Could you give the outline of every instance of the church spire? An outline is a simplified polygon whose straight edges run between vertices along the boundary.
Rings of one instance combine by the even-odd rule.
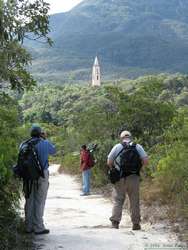
[[[93,67],[92,78],[92,86],[101,86],[101,78],[100,67],[98,59],[98,58],[96,55]]]
[[[96,55],[94,63],[95,66],[99,66],[98,57]]]

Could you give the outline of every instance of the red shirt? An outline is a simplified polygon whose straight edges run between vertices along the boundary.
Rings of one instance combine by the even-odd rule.
[[[80,153],[80,167],[81,171],[84,171],[91,168],[91,161],[90,152],[89,154],[88,150],[84,150],[82,149]]]

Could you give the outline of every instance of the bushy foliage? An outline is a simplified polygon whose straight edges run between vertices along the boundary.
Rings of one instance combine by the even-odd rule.
[[[48,24],[48,14],[49,4],[48,4],[41,0],[36,0],[31,2],[24,0],[8,0],[6,1],[0,0],[0,59],[1,63],[0,68],[0,88],[10,87],[16,89],[22,89],[31,87],[35,82],[28,70],[28,66],[31,61],[31,57],[27,50],[23,46],[23,42],[25,38],[33,39],[36,40],[43,37],[43,42],[46,41],[49,43],[51,42],[47,35],[49,31]]]
[[[175,129],[173,126],[167,131],[165,136],[166,144],[164,147],[165,148],[164,155],[159,161],[157,166],[157,170],[154,176],[158,186],[160,182],[160,187],[163,199],[165,199],[171,203],[176,204],[178,210],[179,207],[184,212],[184,216],[188,219],[188,203],[187,199],[188,195],[188,164],[187,160],[188,148],[188,116],[179,124],[179,127],[175,126]]]
[[[44,42],[51,44],[51,41],[47,35],[49,31],[48,22],[48,14],[49,4],[42,0],[26,1],[28,0],[8,0],[6,1],[0,0],[0,85],[0,248],[4,250],[11,249],[12,246],[16,247],[18,224],[19,217],[17,213],[20,190],[18,184],[13,177],[11,169],[16,160],[18,146],[18,142],[25,137],[24,133],[25,129],[18,128],[21,124],[21,118],[19,111],[18,104],[6,94],[11,89],[16,89],[20,91],[24,89],[28,89],[35,84],[35,81],[28,70],[28,66],[31,62],[31,57],[29,53],[23,45],[26,37],[30,40],[36,40],[40,39]],[[44,118],[47,117],[47,114],[43,114]],[[19,246],[20,249],[24,247]]]
[[[77,174],[76,175],[80,173],[81,171],[79,170],[80,168],[79,164],[80,160],[80,156],[78,152],[71,152],[73,153],[69,153],[64,156],[61,168],[60,170],[66,172],[73,174]]]
[[[170,124],[176,114],[176,107],[167,99],[161,103],[160,95],[163,89],[167,88],[163,81],[168,78],[164,76],[143,78],[132,81],[126,81],[121,83],[119,87],[109,83],[100,88],[93,88],[85,86],[72,85],[68,86],[53,86],[47,85],[38,87],[33,92],[29,92],[24,95],[20,103],[24,111],[24,118],[26,122],[47,122],[50,127],[52,123],[57,127],[62,127],[61,143],[63,144],[63,150],[66,155],[72,152],[79,152],[81,144],[97,143],[100,149],[97,153],[98,160],[97,167],[98,171],[102,170],[103,174],[106,170],[106,160],[107,154],[112,146],[116,143],[119,133],[123,129],[128,129],[133,133],[135,140],[145,145],[148,149],[159,141],[165,130]],[[66,159],[66,165],[69,163]]]
[[[9,249],[10,243],[16,235],[17,220],[16,211],[18,205],[19,197],[19,186],[15,179],[13,178],[12,173],[12,167],[16,160],[18,144],[18,140],[20,139],[20,134],[18,129],[19,123],[18,107],[15,101],[14,102],[11,98],[4,94],[0,94],[0,156],[0,244],[3,249]]]

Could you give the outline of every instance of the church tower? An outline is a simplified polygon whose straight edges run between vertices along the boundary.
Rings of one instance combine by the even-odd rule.
[[[101,86],[101,79],[100,66],[98,61],[98,57],[96,56],[93,67],[92,76],[92,86]]]

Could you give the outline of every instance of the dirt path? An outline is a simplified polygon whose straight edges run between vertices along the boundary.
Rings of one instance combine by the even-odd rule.
[[[161,229],[157,229],[147,224],[142,224],[142,231],[131,231],[131,223],[128,214],[125,214],[119,230],[113,229],[110,228],[110,223],[108,219],[111,215],[112,203],[99,195],[93,195],[86,197],[81,197],[79,184],[75,180],[74,178],[67,175],[61,175],[55,174],[56,170],[56,166],[53,166],[52,176],[50,178],[50,186],[45,213],[45,220],[47,228],[52,232],[48,235],[42,236],[36,236],[35,241],[37,250],[58,250],[62,249],[69,250],[141,250],[160,249],[158,248],[146,248],[149,246],[155,246],[151,244],[157,244],[161,246],[169,244],[173,245],[176,241],[175,236],[169,234]]]

